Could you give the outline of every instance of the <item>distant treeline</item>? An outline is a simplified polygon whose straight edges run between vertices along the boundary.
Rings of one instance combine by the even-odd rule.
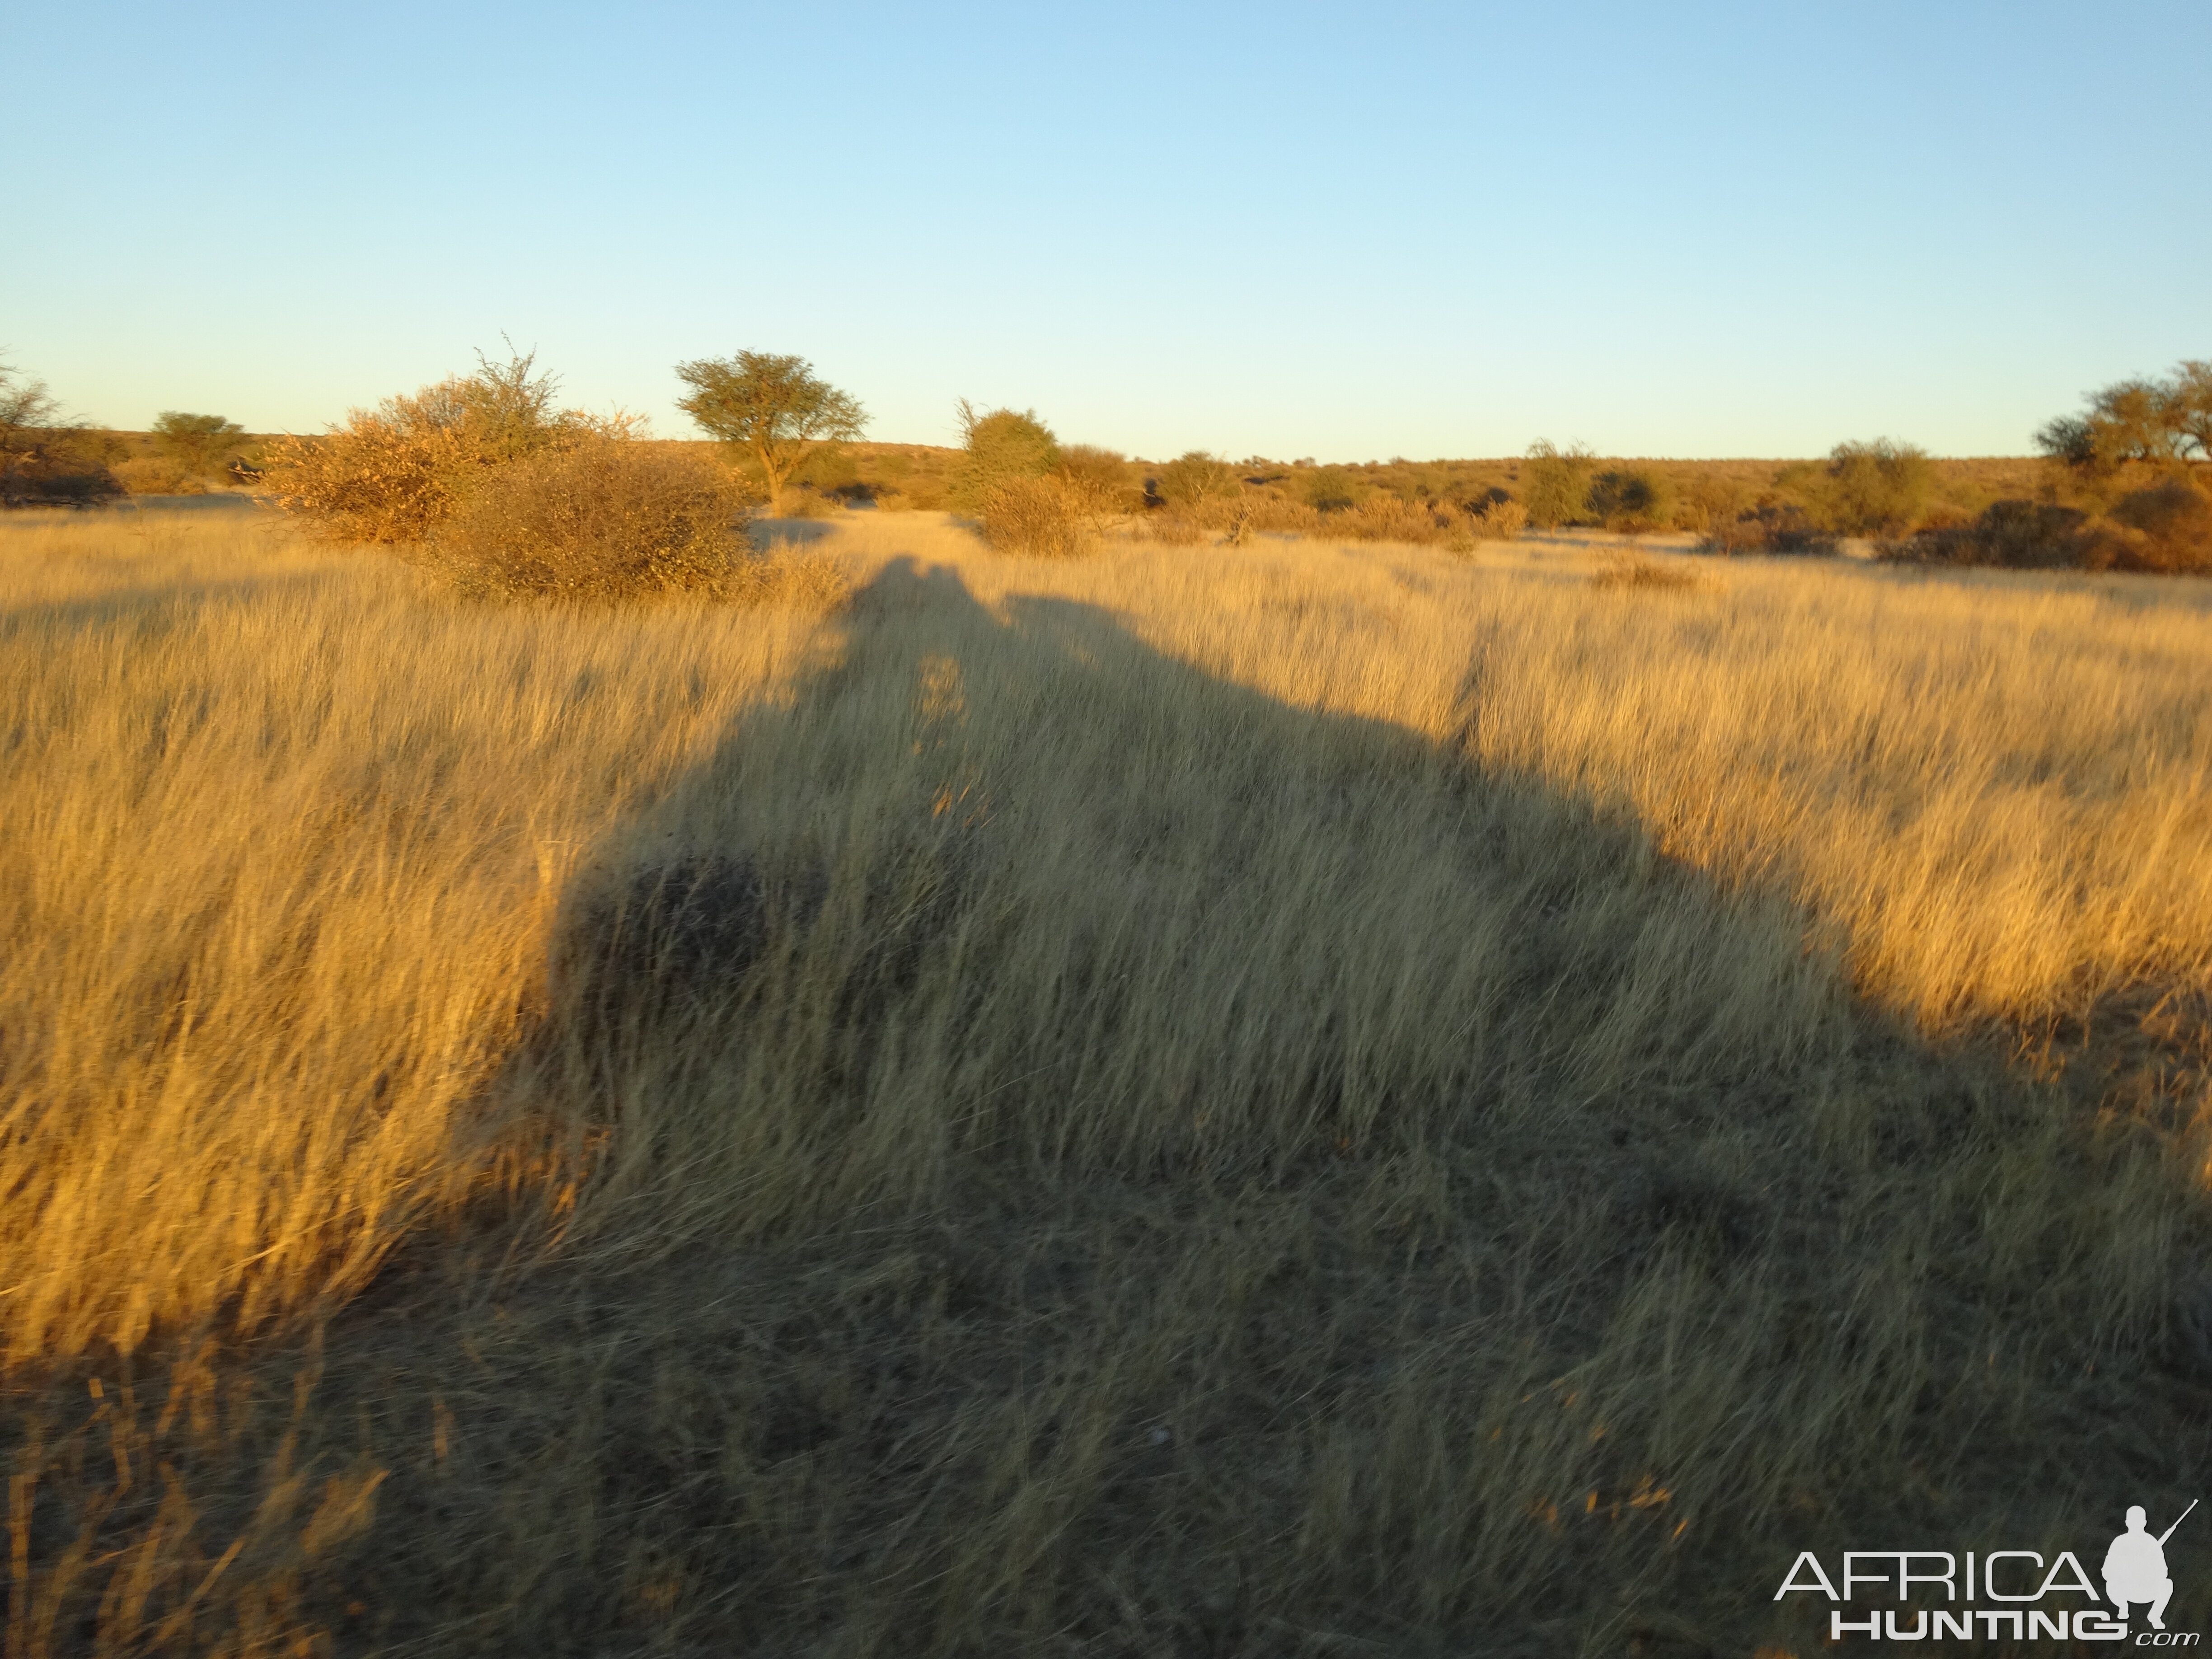
[[[1063,555],[1085,551],[1109,526],[1173,544],[1287,533],[1466,546],[1534,530],[1589,527],[1624,534],[1688,532],[1717,553],[1827,551],[1846,538],[1873,542],[1885,556],[1922,562],[2212,573],[2212,362],[2186,360],[2165,378],[2122,380],[2090,395],[2083,413],[2053,419],[2035,435],[2039,457],[1942,459],[1892,439],[1840,442],[1824,459],[1689,461],[1612,458],[1540,441],[1519,458],[1327,464],[1192,452],[1160,462],[1060,440],[1034,410],[960,409],[961,447],[859,441],[867,415],[857,400],[816,378],[804,358],[743,352],[678,365],[684,410],[716,441],[734,483],[775,514],[802,517],[851,507],[962,512],[1007,550]],[[271,459],[296,479],[312,453],[382,457],[345,487],[355,494],[403,452],[402,474],[441,480],[403,490],[409,501],[456,500],[488,458],[443,464],[474,443],[465,392],[495,368],[467,376],[354,416],[324,440],[259,440],[219,416],[167,411],[147,434],[102,431],[65,420],[45,385],[0,364],[0,500],[9,505],[87,503],[122,493],[176,493],[258,484]],[[619,416],[594,426],[635,438],[641,423]],[[532,383],[529,358],[500,370]]]

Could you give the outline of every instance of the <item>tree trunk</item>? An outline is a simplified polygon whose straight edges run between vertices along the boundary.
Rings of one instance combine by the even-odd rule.
[[[768,517],[781,517],[781,501],[784,474],[778,471],[775,458],[766,444],[757,445],[757,454],[763,470],[768,497]]]

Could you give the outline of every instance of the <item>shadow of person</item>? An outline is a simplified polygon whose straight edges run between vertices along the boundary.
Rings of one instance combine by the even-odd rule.
[[[1653,1070],[1697,1080],[1719,1101],[1783,1070],[1834,1020],[1834,987],[1806,966],[1795,918],[1753,901],[1723,897],[1653,856],[1637,834],[1534,788],[1482,779],[1421,737],[1382,721],[1294,709],[1161,655],[1096,605],[1017,596],[994,615],[952,570],[896,561],[855,598],[842,649],[779,708],[754,718],[597,862],[606,876],[568,906],[569,1012],[661,1080],[637,1097],[665,1102],[726,1087],[732,1041],[760,1076],[759,1022],[825,1020],[801,1046],[836,1055],[837,1097],[773,1092],[786,1146],[814,1147],[809,1174],[785,1186],[836,1203],[913,1199],[979,1146],[1023,1143],[1072,1165],[1279,1170],[1337,1141],[1427,1146],[1450,1122],[1552,1097],[1609,1097]],[[714,1121],[760,1126],[766,1100]]]
[[[1164,655],[1099,606],[1029,595],[983,605],[954,569],[897,561],[869,582],[793,695],[757,709],[612,844],[565,902],[544,1030],[505,1085],[598,1150],[584,1186],[540,1219],[566,1242],[537,1273],[413,1310],[406,1389],[468,1406],[447,1463],[392,1458],[386,1509],[443,1517],[435,1534],[383,1535],[377,1582],[407,1613],[384,1640],[440,1629],[436,1585],[526,1583],[495,1614],[505,1645],[642,1634],[705,1650],[732,1628],[766,1651],[896,1632],[907,1650],[1016,1650],[1031,1632],[1170,1632],[1189,1651],[1265,1651],[1283,1630],[1344,1632],[1382,1646],[1559,1648],[1559,1585],[1604,1620],[1709,1604],[1731,1645],[1753,1644],[1741,1582],[1824,1539],[1916,1534],[1931,1506],[1991,1536],[2072,1478],[2082,1402],[2160,1420],[2100,1455],[2148,1493],[2205,1445],[2186,1413],[2139,1401],[2118,1366],[2036,1395],[1979,1240],[2036,1203],[2042,1144],[2002,1079],[1924,1049],[1855,1006],[1789,908],[1671,865],[1635,830],[1383,722],[1299,709]],[[620,1572],[570,1570],[620,1559],[713,1597],[643,1599]],[[2043,1281],[2056,1320],[2093,1317],[2089,1277]],[[1771,1517],[1808,1515],[1785,1544]]]

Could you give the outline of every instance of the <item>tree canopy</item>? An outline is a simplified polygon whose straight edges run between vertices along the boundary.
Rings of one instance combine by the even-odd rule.
[[[2162,466],[2212,464],[2212,361],[2186,359],[2162,380],[2138,377],[2117,382],[2088,395],[2087,412],[2055,418],[2036,434],[2035,443],[2049,456],[2084,471],[2111,471],[2132,462]]]
[[[158,448],[195,474],[214,471],[245,434],[242,428],[218,415],[197,414],[170,410],[159,414],[151,431]]]
[[[856,398],[822,380],[802,357],[742,350],[729,359],[700,359],[677,365],[675,373],[692,391],[677,404],[711,436],[744,452],[762,472],[771,515],[781,512],[782,489],[812,451],[823,444],[858,438],[866,425],[866,413]]]

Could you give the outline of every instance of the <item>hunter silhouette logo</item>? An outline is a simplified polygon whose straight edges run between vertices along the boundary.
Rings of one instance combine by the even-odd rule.
[[[2148,1622],[2154,1630],[2165,1630],[2163,1614],[2174,1588],[2166,1571],[2162,1546],[2197,1504],[2193,1499],[2182,1516],[2154,1539],[2146,1533],[2147,1512],[2141,1505],[2130,1507],[2125,1515],[2127,1530],[2113,1539],[2106,1553],[2102,1573],[2108,1596],[2118,1609],[2118,1618],[2127,1619],[2130,1603],[2149,1603]]]
[[[2175,1589],[2164,1547],[2198,1504],[2193,1499],[2160,1534],[2149,1533],[2146,1507],[2135,1504],[2125,1510],[2125,1530],[2111,1539],[2101,1564],[2102,1594],[2074,1551],[2063,1550],[2048,1562],[2041,1552],[2017,1548],[1959,1553],[1932,1549],[1852,1550],[1843,1553],[1840,1572],[1832,1575],[1813,1551],[1802,1552],[1774,1595],[1778,1602],[1793,1593],[1819,1595],[1832,1604],[1827,1638],[1833,1644],[1856,1636],[1877,1641],[1968,1640],[2026,1642],[2123,1642],[2137,1648],[2197,1647],[2199,1633],[2167,1632],[2164,1615]],[[2148,1626],[2130,1633],[2130,1609],[2142,1609]]]

